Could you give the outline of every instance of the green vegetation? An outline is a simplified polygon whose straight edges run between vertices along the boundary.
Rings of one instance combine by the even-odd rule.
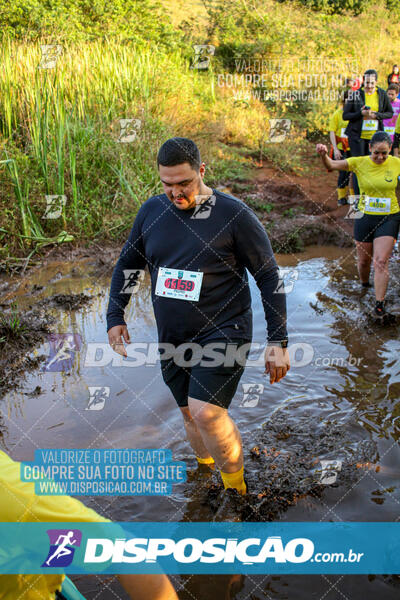
[[[371,5],[371,0],[301,0],[301,4],[317,11],[322,11],[330,13],[335,13],[342,14],[347,11],[348,11],[356,15],[360,14],[368,9]]]
[[[60,229],[79,240],[95,239],[108,240],[123,237],[130,228],[138,208],[145,199],[161,190],[156,167],[156,154],[161,143],[173,135],[185,135],[196,139],[209,166],[208,180],[212,186],[225,179],[246,178],[254,161],[246,150],[224,144],[234,138],[236,131],[244,133],[256,124],[252,138],[256,148],[263,117],[257,114],[257,109],[244,113],[222,99],[215,101],[213,71],[202,73],[190,68],[190,63],[179,50],[168,52],[101,40],[79,44],[65,43],[55,69],[37,69],[41,59],[40,48],[35,44],[7,40],[0,50],[0,59],[4,69],[0,74],[0,129],[4,161],[0,169],[0,212],[4,226],[0,231],[3,258],[19,252],[26,253],[51,239],[58,239]],[[46,208],[46,195],[66,195],[67,201],[60,219],[44,219]],[[136,137],[131,143],[120,142],[120,120],[130,118],[140,121]]]
[[[16,304],[12,305],[11,313],[7,314],[0,311],[0,344],[23,337],[27,329],[27,325],[21,319],[20,313]]]
[[[301,4],[316,11],[321,11],[330,14],[343,14],[347,12],[356,15],[358,15],[368,10],[374,4],[373,0],[300,0]],[[400,9],[398,0],[385,0],[385,7],[389,10],[399,13]],[[291,0],[278,0],[282,2],[293,1]]]
[[[267,214],[271,212],[274,208],[273,204],[269,203],[260,203],[259,201],[255,200],[251,197],[247,197],[245,200],[247,205],[258,210],[259,211],[266,212]]]
[[[123,240],[140,205],[149,196],[162,191],[154,161],[160,144],[174,134],[194,138],[198,143],[207,166],[207,184],[245,182],[253,167],[267,157],[280,168],[300,174],[307,172],[305,159],[312,149],[310,142],[325,136],[329,114],[337,104],[336,95],[343,78],[372,66],[377,68],[383,86],[393,63],[396,16],[392,0],[369,5],[361,0],[339,3],[347,12],[335,15],[336,1],[304,2],[269,0],[212,0],[153,3],[149,0],[25,0],[0,0],[0,64],[0,239],[2,244],[0,260],[31,255],[47,243]],[[276,61],[263,67],[269,89],[274,88],[274,78],[292,77],[291,81],[280,81],[279,86],[285,90],[304,89],[304,60],[313,58],[354,59],[358,67],[353,69],[333,64],[326,73],[333,86],[334,97],[326,101],[292,98],[281,101],[263,97],[263,84],[243,81],[249,63],[268,56]],[[193,44],[211,44],[216,47],[208,69],[195,69]],[[289,118],[292,126],[283,143],[271,143],[269,119]],[[46,218],[46,196],[66,196],[59,219]],[[60,45],[53,68],[43,68],[42,44]],[[135,119],[137,127],[130,143],[119,141],[122,119]],[[231,86],[227,76],[242,75],[242,79]],[[306,87],[315,93],[319,82]]]

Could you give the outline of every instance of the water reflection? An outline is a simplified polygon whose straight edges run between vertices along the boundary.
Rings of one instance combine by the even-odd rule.
[[[281,412],[290,420],[318,425],[333,422],[342,428],[350,448],[361,440],[374,441],[378,450],[374,465],[362,468],[362,476],[356,485],[347,489],[328,486],[321,499],[304,498],[286,511],[283,520],[394,520],[398,518],[399,495],[400,372],[399,327],[380,329],[369,324],[367,314],[373,294],[360,295],[352,250],[312,248],[302,255],[277,257],[281,267],[297,269],[298,276],[288,297],[288,326],[291,344],[307,344],[309,355],[305,365],[300,350],[288,376],[279,385],[269,386],[261,367],[246,367],[241,383],[264,385],[258,404],[250,407],[243,404],[243,391],[241,385],[232,403],[231,413],[241,432],[247,453],[259,434],[262,424]],[[70,371],[28,374],[22,391],[10,392],[0,403],[0,443],[16,459],[32,460],[35,448],[126,447],[171,448],[175,460],[186,460],[189,468],[194,470],[195,462],[185,438],[180,413],[162,380],[159,364],[135,367],[122,363],[107,347],[105,320],[109,276],[91,276],[88,261],[68,264],[58,263],[35,275],[35,281],[26,278],[18,293],[18,301],[22,307],[32,303],[27,294],[35,284],[44,287],[34,292],[39,300],[57,293],[88,293],[93,301],[80,311],[71,311],[53,307],[49,309],[58,319],[57,332],[81,334],[83,342]],[[236,577],[210,576],[182,577],[181,598],[279,598],[303,599],[326,594],[328,598],[338,597],[333,584],[339,577]],[[211,509],[201,504],[201,487],[207,478],[198,482],[198,495],[191,485],[179,484],[169,498],[86,498],[85,502],[108,517],[118,520],[208,520]],[[149,277],[133,297],[125,315],[133,342],[157,342],[157,333],[151,303]],[[341,578],[337,587],[354,600],[375,597],[394,598],[393,583],[380,577],[373,579],[346,576]],[[252,280],[254,341],[265,344],[265,320],[258,290]],[[101,410],[88,410],[91,388],[110,388]],[[395,304],[400,302],[395,287],[400,271],[398,263],[392,263],[392,287],[388,298]],[[88,347],[95,346],[98,365],[88,362]],[[35,354],[49,352],[45,343]],[[29,394],[39,387],[41,394]]]

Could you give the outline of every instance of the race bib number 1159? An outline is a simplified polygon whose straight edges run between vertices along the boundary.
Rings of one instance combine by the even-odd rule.
[[[156,295],[171,298],[192,301],[198,301],[202,284],[203,274],[202,272],[195,272],[183,270],[160,267],[158,271],[155,293]]]

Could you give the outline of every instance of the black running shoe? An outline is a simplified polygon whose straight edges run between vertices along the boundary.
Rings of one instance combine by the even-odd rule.
[[[376,301],[376,305],[375,306],[374,311],[377,316],[382,317],[386,314],[386,311],[384,305],[384,301]]]

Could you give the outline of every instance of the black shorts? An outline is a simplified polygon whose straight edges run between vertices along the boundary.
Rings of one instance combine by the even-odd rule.
[[[354,237],[357,242],[367,242],[372,243],[375,238],[386,236],[391,236],[396,240],[399,232],[400,218],[400,213],[396,213],[391,215],[373,215],[365,214],[360,218],[354,220]]]
[[[187,407],[189,397],[216,405],[226,409],[228,408],[235,393],[244,370],[245,363],[250,350],[251,340],[233,340],[229,342],[225,339],[213,339],[201,344],[202,349],[206,346],[210,347],[215,344],[220,344],[220,348],[216,347],[212,351],[214,356],[208,356],[206,352],[200,359],[190,352],[184,354],[184,361],[190,362],[193,357],[191,366],[183,366],[180,360],[178,365],[174,357],[160,361],[164,381],[171,391],[179,407]],[[239,350],[244,344],[248,345]]]

